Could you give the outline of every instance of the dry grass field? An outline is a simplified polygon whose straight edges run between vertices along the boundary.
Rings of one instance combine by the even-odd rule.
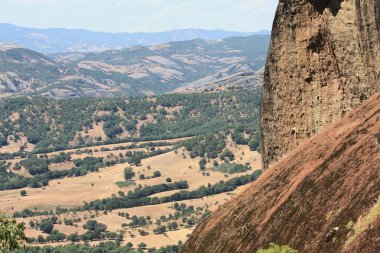
[[[228,175],[213,170],[213,160],[209,160],[206,166],[207,176],[199,167],[200,158],[191,158],[186,150],[182,148],[142,160],[141,166],[131,166],[136,174],[133,180],[135,184],[121,189],[116,183],[124,180],[124,168],[130,166],[127,162],[100,169],[98,172],[91,172],[84,176],[66,178],[58,180],[52,180],[45,188],[25,188],[27,196],[21,197],[20,189],[14,190],[0,191],[0,210],[10,215],[14,212],[26,209],[38,211],[46,211],[53,210],[57,207],[73,208],[83,205],[84,201],[88,202],[99,199],[108,198],[121,192],[127,193],[139,186],[154,185],[166,183],[166,179],[170,178],[173,182],[187,180],[190,191],[195,190],[202,186],[212,185],[224,180],[243,175],[249,174],[261,168],[261,159],[259,153],[252,151],[245,145],[236,145],[228,138],[227,143],[228,149],[232,151],[235,156],[235,162],[241,164],[249,163],[253,169],[246,172]],[[158,225],[155,225],[156,220],[163,216],[174,215],[173,202],[156,205],[114,210],[109,212],[93,211],[70,212],[66,214],[61,214],[57,216],[61,224],[57,224],[53,227],[60,232],[69,235],[74,233],[83,234],[88,231],[82,227],[89,220],[94,220],[107,225],[108,231],[121,233],[125,234],[123,244],[130,242],[136,245],[142,242],[146,243],[149,247],[158,247],[176,244],[180,241],[185,242],[194,228],[187,226],[181,218],[177,219],[179,228],[162,234],[154,234],[153,229]],[[195,219],[199,219],[206,211],[215,211],[219,206],[245,190],[248,186],[241,186],[234,191],[192,200],[178,201],[179,204],[183,203],[194,207],[195,211],[193,215]],[[119,152],[126,152],[111,149],[119,146],[126,146],[133,143],[123,143],[85,148],[80,150],[92,150],[91,156],[107,158],[114,156],[118,156]],[[131,218],[134,214],[138,217],[142,216],[151,218],[152,223],[143,227],[122,227],[122,224],[131,222],[127,218],[119,216],[119,212],[128,213]],[[30,219],[37,222],[47,216],[38,216],[30,218],[21,218],[17,220],[26,223],[26,236],[35,238],[40,235],[47,236],[40,231],[29,226]],[[67,161],[62,163],[49,165],[49,170],[61,170],[70,169],[73,165],[73,161]],[[88,154],[78,154],[76,149],[64,151],[71,154],[72,159],[85,158]],[[174,190],[153,195],[151,197],[162,197],[172,195],[180,190]],[[140,174],[151,177],[154,171],[160,171],[161,176],[156,178],[139,179]],[[81,219],[72,226],[63,224],[64,219]],[[171,140],[164,140],[173,144],[186,138]],[[49,243],[53,245],[62,245],[72,243],[66,241],[58,243]],[[49,157],[59,154],[59,152],[45,154]],[[143,151],[147,149],[136,148],[130,151]],[[146,235],[140,235],[139,230],[145,230]],[[20,162],[20,159],[13,159],[12,163]],[[101,151],[103,147],[111,150]],[[164,149],[172,146],[156,148]]]

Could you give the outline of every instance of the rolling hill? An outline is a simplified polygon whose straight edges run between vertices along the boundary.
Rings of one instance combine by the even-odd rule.
[[[37,97],[24,97],[0,99],[0,153],[14,153],[28,151],[37,151],[58,150],[101,143],[116,143],[124,141],[136,141],[164,139],[202,135],[219,131],[231,131],[238,128],[241,133],[248,131],[253,134],[258,132],[259,110],[261,102],[261,87],[253,89],[238,89],[219,92],[196,94],[172,94],[146,98],[76,98],[64,100],[59,100]]]
[[[166,43],[147,47],[139,46],[121,50],[113,50],[95,53],[66,53],[50,55],[49,57],[28,49],[22,48],[16,45],[4,44],[0,45],[0,62],[1,66],[0,87],[0,96],[9,96],[22,94],[33,95],[41,95],[53,98],[87,97],[105,97],[147,95],[151,95],[169,92],[182,86],[191,85],[196,82],[214,81],[236,75],[252,75],[264,66],[270,37],[262,34],[249,37],[233,37],[218,41],[196,40]]]

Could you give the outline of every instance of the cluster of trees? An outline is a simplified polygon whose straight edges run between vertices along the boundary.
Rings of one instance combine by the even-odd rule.
[[[46,238],[41,235],[38,236],[37,239],[32,237],[28,238],[27,237],[27,242],[30,243],[38,243],[55,242],[62,242],[66,240],[67,238],[65,234],[61,233],[57,230],[53,230]]]
[[[71,158],[70,154],[62,153],[57,156],[49,158],[42,155],[40,159],[36,156],[31,156],[28,158],[21,161],[20,164],[28,169],[29,173],[33,175],[33,177],[28,178],[9,171],[9,165],[4,161],[0,162],[0,191],[3,190],[20,189],[25,187],[36,188],[47,186],[50,180],[59,179],[67,177],[76,177],[83,176],[91,172],[95,172],[102,168],[114,165],[114,164],[128,162],[132,164],[140,164],[142,159],[143,159],[158,155],[171,151],[171,149],[165,149],[161,150],[156,150],[146,153],[141,152],[141,153],[132,154],[128,159],[122,158],[110,161],[106,161],[100,157],[98,158],[89,156],[82,159],[77,159],[73,160],[75,167],[68,170],[49,171],[48,165],[52,163],[59,163],[65,161],[69,161]],[[155,176],[158,176],[158,172],[155,172]]]
[[[170,231],[178,229],[179,226],[177,222],[175,221],[171,222],[168,222],[167,225],[159,225],[155,228],[153,230],[154,234],[163,234],[167,232],[167,230],[171,230]]]
[[[185,217],[193,213],[194,211],[194,206],[190,205],[191,206],[188,206],[184,203],[178,204],[180,203],[175,202],[173,205],[173,209],[177,211],[174,214],[174,219],[177,219],[181,217]]]
[[[254,133],[248,143],[250,150],[255,151],[259,151],[261,146],[261,139],[260,134],[261,133],[258,132]]]
[[[160,199],[161,203],[165,203],[169,202],[185,200],[192,199],[197,199],[208,196],[232,191],[238,187],[249,183],[257,180],[257,178],[261,175],[262,171],[258,170],[251,174],[233,178],[227,181],[221,181],[214,185],[202,186],[196,190],[192,191],[181,191],[170,196],[165,196]]]
[[[137,188],[132,192],[130,190],[126,196],[122,191],[119,196],[113,196],[109,198],[93,201],[89,203],[85,203],[82,207],[71,209],[72,211],[95,210],[111,210],[141,206],[152,205],[191,199],[197,199],[208,196],[233,191],[238,187],[254,181],[260,176],[262,172],[260,169],[250,174],[237,177],[224,181],[223,180],[214,185],[202,186],[196,190],[192,191],[183,190],[189,187],[186,181],[175,182],[170,184],[163,184],[151,186],[147,186],[143,188]],[[50,215],[54,214],[52,211],[48,212],[34,212],[28,209],[26,209],[20,212],[15,212],[13,216],[16,218],[19,217],[30,217],[38,215]],[[159,198],[157,197],[148,197],[157,193],[168,191],[176,190],[178,189],[182,190],[169,196]],[[64,210],[57,210],[56,213],[65,213],[71,211],[66,209]]]
[[[118,197],[114,196],[111,198],[96,200],[89,203],[85,203],[83,207],[74,209],[75,211],[86,210],[110,210],[135,207],[140,206],[153,205],[190,199],[196,199],[225,192],[229,192],[234,190],[238,187],[254,181],[262,174],[261,170],[257,170],[251,174],[233,178],[227,181],[221,181],[214,185],[203,186],[196,190],[192,191],[183,190],[177,193],[172,194],[172,195],[159,198],[155,197],[151,198],[150,196],[157,193],[179,189],[187,189],[188,185],[186,181],[182,181],[169,184],[163,184],[152,186],[147,186],[143,188],[136,188],[133,192],[129,191],[127,197],[122,194]]]
[[[88,220],[86,224],[82,227],[85,229],[89,230],[84,234],[80,236],[80,239],[85,242],[89,241],[100,240],[105,239],[106,237],[107,226],[105,224],[99,223],[95,220]]]
[[[234,155],[229,149],[225,148],[221,154],[220,153],[219,157],[221,160],[225,160],[227,157],[228,161],[231,161],[235,160],[235,156]]]
[[[0,162],[0,190],[20,189],[26,187],[29,183],[29,179],[25,177],[19,175],[12,172],[7,172],[8,166],[4,164],[6,162],[4,161],[5,162]]]
[[[69,170],[50,171],[48,168],[49,161],[56,159],[54,158],[46,159],[44,158],[40,159],[34,156],[20,162],[21,165],[27,168],[30,174],[35,175],[29,178],[21,176],[11,172],[7,171],[7,166],[0,164],[0,190],[20,189],[28,186],[32,188],[37,188],[47,186],[50,180],[63,178],[68,177],[74,177],[83,176],[90,172],[98,171],[101,168],[113,165],[117,161],[109,162],[111,161],[104,162],[103,158],[87,157],[83,159],[78,159],[74,160],[75,167]],[[57,159],[62,159],[63,156],[59,156],[61,157]]]
[[[35,156],[34,155],[33,157],[23,160],[19,163],[24,167],[25,167],[32,176],[37,175],[43,174],[49,171],[48,164],[49,166],[47,159],[39,159]]]
[[[21,250],[15,250],[14,253],[47,253],[45,252],[54,253],[71,253],[75,252],[98,253],[141,253],[140,249],[144,249],[148,246],[144,243],[137,245],[139,249],[133,249],[133,243],[127,243],[127,245],[123,246],[120,245],[120,242],[101,242],[100,244],[93,246],[86,244],[75,244],[63,246],[59,246],[53,247],[54,246],[36,247],[27,247]],[[182,242],[179,242],[179,244],[165,247],[162,247],[158,249],[152,248],[147,249],[147,253],[179,253],[180,249],[182,246]]]
[[[138,217],[135,215],[131,217],[131,222],[128,224],[126,224],[127,226],[132,227],[143,227],[147,225],[149,222],[150,224],[150,219],[152,219],[148,216],[146,217],[142,216]]]
[[[206,157],[210,159],[216,159],[220,153],[224,150],[226,146],[225,135],[223,132],[218,134],[206,134],[202,136],[198,136],[179,144],[184,146],[190,154],[190,158],[194,158],[198,156],[202,157]]]
[[[114,196],[114,197],[100,200],[96,200],[89,203],[85,203],[83,207],[77,210],[110,210],[124,208],[128,208],[132,207],[149,205],[154,204],[159,204],[160,200],[157,198],[149,198],[148,196],[162,192],[188,188],[188,184],[187,181],[181,181],[168,184],[162,184],[151,186],[146,186],[143,188],[136,188],[133,192],[131,191],[128,192],[127,196],[122,195],[118,197]]]
[[[225,173],[231,174],[238,173],[247,172],[245,171],[251,170],[251,168],[249,164],[241,165],[243,164],[229,163],[224,163],[218,166],[214,166],[214,170],[219,171]]]

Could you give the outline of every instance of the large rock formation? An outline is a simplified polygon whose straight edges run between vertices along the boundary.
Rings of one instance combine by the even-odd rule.
[[[336,121],[380,89],[380,0],[280,0],[273,27],[270,51],[265,73],[262,120],[262,143],[263,163],[266,168],[305,139],[322,130],[329,124]]]
[[[358,108],[339,121],[300,145],[269,170],[244,193],[220,208],[196,229],[181,251],[185,253],[235,253],[254,253],[258,248],[267,246],[271,242],[282,245],[286,244],[302,252],[314,253],[327,252],[380,252],[380,92]]]

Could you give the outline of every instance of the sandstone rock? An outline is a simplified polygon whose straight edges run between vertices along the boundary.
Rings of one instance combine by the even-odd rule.
[[[273,27],[271,45],[265,73],[262,119],[262,143],[263,163],[265,168],[306,139],[322,130],[329,124],[339,119],[373,94],[380,89],[380,0],[280,0]]]

